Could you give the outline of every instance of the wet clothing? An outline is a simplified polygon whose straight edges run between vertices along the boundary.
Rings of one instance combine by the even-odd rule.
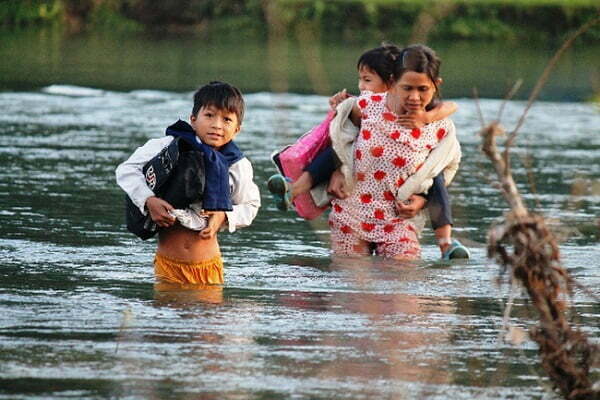
[[[214,257],[208,260],[193,263],[174,260],[163,256],[157,253],[154,260],[154,269],[156,278],[161,282],[184,284],[223,284],[224,280],[223,273],[223,261],[220,255]]]
[[[428,124],[421,129],[416,128],[410,129],[401,126],[397,121],[398,116],[386,107],[387,93],[364,92],[356,101],[361,113],[361,129],[353,144],[352,163],[352,193],[347,199],[333,199],[329,221],[332,231],[332,249],[344,249],[344,254],[352,254],[352,249],[360,245],[360,241],[371,243],[388,248],[382,255],[389,257],[400,256],[407,258],[416,258],[420,256],[420,248],[417,232],[421,230],[413,221],[401,218],[397,213],[396,202],[406,200],[411,194],[423,192],[413,190],[423,186],[423,182],[410,183],[411,191],[405,194],[402,187],[424,164],[431,152],[450,131],[454,132],[454,126],[451,120],[445,119]]]
[[[451,128],[446,135],[430,153],[421,168],[407,179],[403,185],[399,187],[395,194],[396,201],[403,201],[413,194],[427,193],[433,182],[433,178],[442,172],[447,186],[452,180],[458,168],[461,157],[460,145],[456,137],[454,126],[452,123]],[[344,101],[338,105],[336,117],[330,122],[330,135],[333,149],[341,164],[340,170],[346,181],[347,187],[350,191],[354,185],[354,145],[360,130],[352,123],[348,117],[356,101],[355,97]],[[312,197],[322,197],[321,193],[316,193],[316,187],[311,190]]]
[[[352,229],[350,225],[339,219],[330,217],[329,224],[331,231],[331,248],[333,253],[337,255],[352,256],[360,255],[363,256],[368,256],[374,253],[382,257],[393,258],[399,256],[409,259],[417,259],[421,257],[421,252],[418,235],[417,231],[413,224],[404,219],[405,223],[399,223],[387,225],[396,234],[379,241],[369,241],[365,243],[363,236],[360,231]]]

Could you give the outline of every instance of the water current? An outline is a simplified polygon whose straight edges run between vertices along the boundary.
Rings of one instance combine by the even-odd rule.
[[[0,399],[94,399],[99,398],[168,399],[485,399],[548,398],[548,380],[540,369],[536,345],[528,340],[519,346],[501,341],[503,311],[509,290],[506,284],[498,284],[500,268],[486,258],[485,242],[488,230],[508,208],[495,186],[491,168],[479,149],[477,104],[471,99],[455,99],[461,108],[454,117],[463,150],[463,161],[450,191],[455,220],[454,232],[472,251],[472,260],[441,262],[429,227],[423,234],[423,261],[405,264],[378,259],[331,262],[325,217],[307,223],[292,212],[279,212],[271,202],[264,182],[274,171],[268,155],[322,120],[327,110],[326,96],[258,93],[247,94],[247,116],[237,142],[254,165],[255,180],[261,189],[263,205],[253,225],[236,233],[219,235],[226,266],[225,286],[208,290],[155,290],[152,264],[155,242],[138,240],[124,229],[123,194],[114,182],[114,168],[147,139],[164,135],[164,128],[178,118],[187,119],[191,106],[191,93],[141,90],[119,92],[56,84],[30,92],[0,92],[0,319]],[[539,102],[534,105],[513,149],[514,174],[529,206],[547,217],[560,236],[563,263],[574,277],[600,297],[600,219],[600,110],[592,104]],[[577,288],[574,298],[580,326],[597,344],[600,335],[600,304]],[[536,321],[524,295],[517,294],[510,322],[525,329]],[[514,126],[525,105],[522,101],[508,103],[502,118],[507,129]],[[488,121],[496,116],[502,101],[483,98],[480,105]]]

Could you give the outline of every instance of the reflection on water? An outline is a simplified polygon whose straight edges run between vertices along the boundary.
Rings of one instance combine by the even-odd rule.
[[[328,107],[325,96],[260,93],[247,95],[248,112],[238,144],[252,161],[264,204],[253,226],[239,232],[220,236],[225,263],[225,286],[196,287],[156,284],[151,266],[156,243],[136,240],[123,226],[123,195],[114,182],[114,167],[148,138],[159,136],[174,119],[188,116],[192,94],[147,90],[119,92],[56,84],[38,91],[0,93],[0,255],[0,398],[213,398],[217,399],[330,398],[365,399],[543,398],[544,392],[535,345],[531,341],[517,347],[499,341],[506,290],[495,285],[499,269],[485,259],[486,229],[507,209],[497,190],[488,184],[492,173],[479,150],[477,106],[470,100],[457,99],[460,109],[455,119],[464,154],[459,174],[450,189],[455,217],[455,233],[474,250],[471,261],[441,262],[430,228],[423,233],[423,260],[411,264],[378,259],[330,259],[326,218],[306,222],[289,213],[278,212],[269,200],[264,182],[274,171],[268,155],[323,119]],[[563,235],[562,252],[564,262],[576,279],[600,296],[598,225],[600,161],[600,114],[593,106],[580,103],[539,102],[533,107],[515,149],[514,170],[521,190],[531,192],[527,167],[533,174],[536,191],[525,200],[550,218]],[[575,291],[575,305],[581,312],[580,325],[596,342],[600,336],[600,306],[581,291]],[[533,320],[524,296],[518,295],[513,308],[512,324],[525,327]],[[505,108],[506,126],[514,124],[525,104],[514,101]],[[480,106],[488,119],[497,112],[500,101],[483,99]]]
[[[339,357],[319,367],[315,374],[339,380],[348,379],[356,381],[382,380],[401,383],[392,384],[387,394],[400,395],[410,395],[406,383],[441,385],[450,383],[452,379],[447,369],[448,355],[441,350],[447,346],[452,330],[433,315],[444,317],[455,313],[455,305],[451,299],[442,297],[426,297],[394,292],[378,294],[372,284],[382,279],[389,283],[399,279],[421,286],[427,274],[413,265],[404,265],[377,258],[357,260],[336,260],[332,265],[332,269],[345,273],[348,279],[356,283],[355,292],[337,294],[317,305],[321,311],[358,316],[368,332],[349,332],[344,335],[328,336],[323,345],[344,348],[347,356]],[[312,303],[290,300],[283,303],[288,306],[311,310]],[[420,397],[412,390],[411,396]]]
[[[246,93],[263,92],[284,92],[330,94],[345,88],[354,93],[356,86],[356,60],[365,50],[377,46],[382,40],[363,38],[363,43],[320,41],[314,38],[278,35],[268,38],[246,38],[242,41],[221,37],[198,37],[190,34],[151,36],[144,34],[97,34],[66,36],[57,30],[44,29],[1,33],[0,58],[11,62],[0,63],[0,90],[26,90],[48,86],[55,83],[119,90],[151,89],[181,91],[193,90],[198,83],[218,79],[232,82]],[[517,98],[526,99],[546,65],[558,48],[558,44],[485,40],[481,42],[472,41],[428,42],[443,59],[443,96],[452,98],[473,97],[473,88],[478,88],[481,97],[502,98],[517,80],[523,79],[523,87],[517,94]],[[600,92],[600,44],[575,44],[561,58],[540,94],[542,100],[571,101],[586,101]],[[384,39],[403,45],[408,44],[406,37],[390,37]]]

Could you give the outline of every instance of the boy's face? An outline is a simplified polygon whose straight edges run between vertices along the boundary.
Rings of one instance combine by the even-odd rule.
[[[214,148],[218,149],[226,144],[234,138],[241,129],[236,113],[227,110],[219,109],[213,106],[207,106],[201,108],[196,115],[191,114],[190,119],[191,125],[195,132],[202,142]]]
[[[359,74],[358,87],[361,92],[367,90],[372,92],[379,93],[385,92],[389,89],[388,86],[378,74],[369,68],[365,66],[361,66],[359,70]]]

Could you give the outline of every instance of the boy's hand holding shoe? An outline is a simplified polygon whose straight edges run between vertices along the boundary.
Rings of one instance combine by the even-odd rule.
[[[173,208],[169,203],[164,200],[154,196],[151,196],[146,201],[146,207],[149,213],[152,220],[160,227],[168,227],[172,226],[177,219],[168,212],[173,210]]]

